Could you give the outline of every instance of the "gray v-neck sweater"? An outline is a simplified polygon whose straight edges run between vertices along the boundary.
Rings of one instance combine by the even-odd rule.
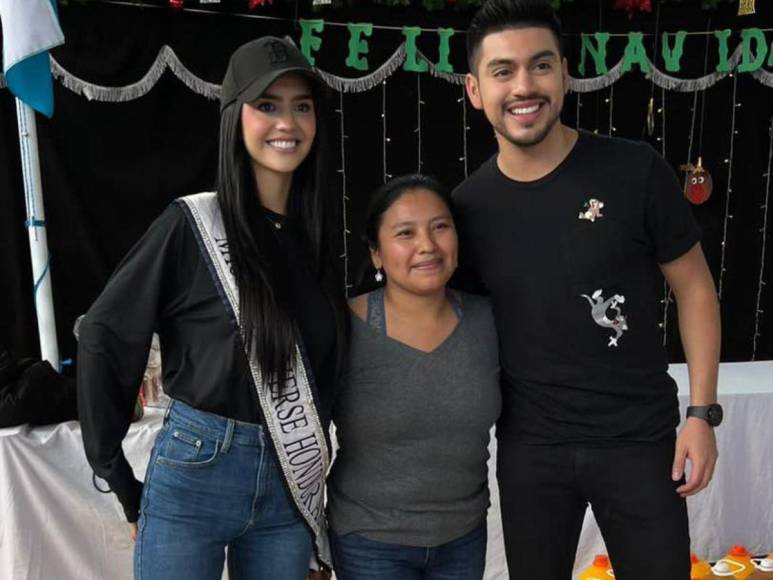
[[[429,354],[387,337],[382,329],[372,328],[352,313],[352,337],[347,374],[333,411],[340,446],[328,483],[328,504],[331,527],[338,536],[354,532],[376,541],[424,547],[436,546],[461,537],[485,521],[489,500],[487,464],[490,429],[500,414],[501,404],[497,339],[492,312],[487,299],[462,293],[461,302],[462,317],[452,334]]]

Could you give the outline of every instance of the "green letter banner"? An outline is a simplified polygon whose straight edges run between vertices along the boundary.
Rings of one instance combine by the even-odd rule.
[[[742,43],[742,60],[737,69],[740,72],[750,72],[758,70],[762,66],[768,51],[765,35],[759,28],[750,28],[741,31]],[[752,48],[751,46],[754,41],[756,44],[756,54],[752,60]]]
[[[624,53],[622,69],[623,73],[630,71],[634,64],[638,64],[641,71],[646,74],[650,72],[650,67],[649,62],[643,42],[643,33],[639,32],[630,32],[628,35],[628,42]]]
[[[323,39],[313,35],[313,32],[321,33],[324,28],[324,20],[306,20],[300,19],[300,24],[302,32],[300,43],[301,50],[304,55],[311,64],[315,65],[315,59],[312,55],[312,50],[315,51],[319,50]]]
[[[454,35],[455,31],[453,29],[439,28],[437,32],[439,39],[439,59],[436,65],[436,70],[445,73],[453,73],[454,70],[449,61],[450,49],[450,38]]]
[[[678,31],[675,35],[675,41],[673,49],[669,46],[668,37],[670,33],[664,33],[662,37],[662,56],[665,63],[666,70],[670,72],[677,72],[681,70],[680,62],[683,52],[684,42],[687,35],[687,31]]]
[[[417,60],[417,54],[416,39],[421,33],[421,29],[418,27],[403,27],[402,32],[405,37],[406,53],[406,58],[403,67],[405,71],[416,72],[426,72],[429,67],[428,63],[424,60]]]
[[[714,34],[719,43],[719,61],[715,71],[719,72],[731,72],[732,67],[728,59],[728,38],[731,34],[731,29],[723,29],[725,30],[715,31]]]
[[[368,53],[368,44],[366,40],[361,39],[361,35],[371,37],[373,26],[371,23],[349,23],[347,26],[349,31],[350,37],[348,48],[349,48],[349,53],[345,62],[348,67],[360,70],[368,70],[368,59],[359,55]]]
[[[579,72],[584,76],[585,72],[586,53],[590,53],[591,57],[593,58],[596,72],[597,75],[605,75],[608,71],[606,64],[606,46],[609,39],[609,33],[603,32],[598,32],[593,35],[597,42],[595,47],[591,40],[591,36],[584,33],[581,36],[581,59],[578,68]]]

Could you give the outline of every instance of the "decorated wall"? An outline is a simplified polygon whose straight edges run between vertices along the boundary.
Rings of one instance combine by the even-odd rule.
[[[492,131],[480,112],[471,108],[461,85],[465,71],[464,36],[474,2],[433,2],[347,5],[249,2],[120,2],[71,0],[59,9],[67,44],[52,51],[56,108],[52,120],[37,117],[54,297],[62,358],[74,358],[75,347],[70,330],[76,316],[86,311],[121,258],[163,208],[176,196],[212,188],[215,170],[219,85],[231,51],[249,39],[267,34],[291,36],[323,74],[331,87],[331,101],[325,116],[329,137],[330,192],[346,217],[340,237],[341,266],[348,293],[357,293],[359,269],[366,255],[361,241],[363,212],[371,192],[389,176],[418,171],[435,175],[452,188],[496,151]],[[746,15],[739,16],[739,3],[720,1],[709,7],[688,0],[673,2],[575,0],[559,3],[571,81],[562,122],[583,130],[649,142],[678,172],[704,235],[703,245],[722,300],[724,361],[773,359],[773,217],[769,213],[773,135],[773,10],[768,2],[744,0]],[[36,327],[14,102],[7,90],[0,90],[0,259],[4,269],[0,281],[0,339],[18,356],[37,356]],[[666,285],[656,293],[663,306],[664,339],[674,363],[684,359],[677,339],[675,306]]]

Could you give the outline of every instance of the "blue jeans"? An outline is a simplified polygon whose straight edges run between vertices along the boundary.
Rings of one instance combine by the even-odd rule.
[[[337,580],[482,580],[484,570],[487,539],[486,523],[457,539],[435,547],[428,548],[386,543],[370,540],[359,534],[351,533],[339,536],[331,532],[331,539],[335,571]]]
[[[312,538],[285,487],[280,470],[260,425],[240,422],[200,411],[178,401],[174,401],[156,441],[149,463],[142,495],[139,528],[134,557],[135,580],[220,580],[224,566],[226,547],[228,551],[229,580],[306,580],[312,549]]]

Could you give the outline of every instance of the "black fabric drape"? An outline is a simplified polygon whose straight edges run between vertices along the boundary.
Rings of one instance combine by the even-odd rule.
[[[192,92],[168,71],[146,96],[126,103],[92,102],[55,82],[55,114],[53,120],[37,117],[59,346],[63,358],[74,357],[73,320],[87,310],[121,257],[174,197],[212,188],[216,170],[218,105]],[[150,67],[161,47],[167,43],[191,71],[210,82],[220,83],[231,50],[249,39],[267,34],[301,36],[294,23],[105,4],[71,2],[59,10],[67,43],[52,53],[68,71],[93,83],[116,86],[137,81]],[[739,74],[732,191],[723,283],[723,361],[747,360],[751,357],[760,262],[762,220],[773,91],[745,74]],[[370,193],[381,183],[383,174],[382,89],[387,98],[387,173],[394,175],[418,170],[417,76],[400,70],[381,87],[343,97],[348,221],[352,233],[348,239],[351,281],[366,253],[361,237],[364,211]],[[38,348],[14,102],[7,90],[0,90],[0,339],[18,356],[37,356]],[[693,209],[704,233],[704,248],[716,280],[720,270],[731,129],[732,78],[698,95],[698,108],[705,98],[702,150],[699,146],[700,108],[697,115],[692,160],[700,153],[716,185],[710,201]],[[422,172],[434,174],[451,188],[464,178],[461,87],[422,74]],[[652,138],[643,133],[651,83],[636,69],[609,89],[581,96],[580,127],[609,132],[609,97],[613,106],[612,122],[617,136],[648,139],[660,152],[661,117]],[[632,21],[605,4],[600,24],[598,3],[578,0],[561,8],[571,73],[577,75],[580,32],[641,30],[654,33],[654,15],[636,15]],[[300,17],[394,25],[466,27],[471,13],[449,10],[440,14],[380,6],[314,13],[300,6]],[[687,161],[693,93],[666,92],[666,157],[674,168]],[[327,25],[316,61],[322,69],[352,78],[363,73],[345,67],[348,38],[346,28]],[[768,257],[757,359],[773,359],[773,210],[768,231]],[[468,105],[467,164],[470,172],[496,150],[491,128],[482,116]],[[705,30],[708,13],[691,2],[665,4],[661,9],[660,31]],[[736,4],[723,4],[712,14],[711,29],[763,26],[771,21],[771,7],[758,1],[756,16],[735,17]],[[329,108],[332,194],[340,203],[341,189],[338,93]],[[370,70],[381,64],[404,39],[398,30],[374,30],[368,41]],[[681,78],[703,75],[705,36],[689,36],[684,48]],[[673,304],[669,313],[668,342],[672,361],[682,361]],[[452,38],[452,63],[457,71],[466,71],[463,33]],[[437,58],[437,36],[425,31],[417,44],[431,58]],[[569,94],[562,115],[566,124],[576,126],[577,95]],[[609,43],[609,66],[621,56],[625,40],[614,36]],[[716,67],[717,41],[712,37],[709,47],[709,73]],[[273,14],[294,13],[293,7],[279,6]],[[656,108],[660,106],[661,90],[655,89]],[[644,37],[649,50],[653,37]]]

